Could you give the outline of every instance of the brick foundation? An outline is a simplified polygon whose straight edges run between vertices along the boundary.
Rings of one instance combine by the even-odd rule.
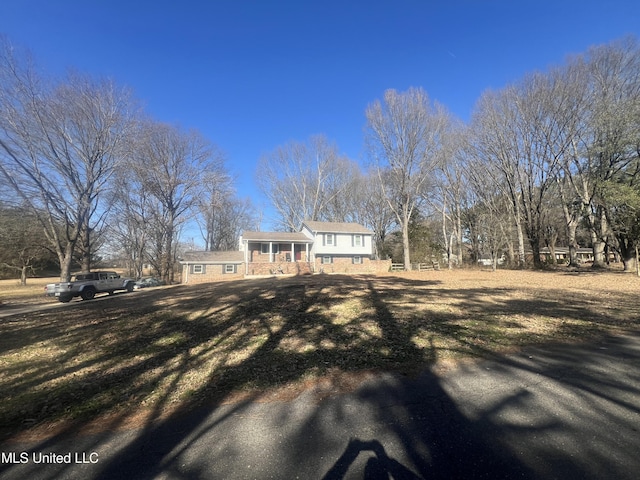
[[[352,257],[342,257],[332,256],[332,263],[326,264],[322,263],[322,258],[318,257],[315,264],[316,272],[333,273],[377,273],[388,272],[391,266],[391,260],[372,260],[368,258],[362,258],[362,264],[354,264]]]
[[[312,273],[312,264],[305,262],[276,262],[272,263],[262,262],[253,262],[248,264],[248,270],[247,268],[248,275],[269,275],[274,273],[274,272],[286,274],[290,274],[303,275]]]

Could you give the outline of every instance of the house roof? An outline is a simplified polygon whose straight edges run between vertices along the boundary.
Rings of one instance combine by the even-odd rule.
[[[304,221],[303,224],[307,226],[311,231],[316,232],[341,233],[364,234],[373,234],[373,232],[365,227],[357,223],[332,222],[310,221]]]
[[[207,264],[244,263],[244,252],[240,251],[190,251],[184,253],[180,263],[193,263],[195,262]]]
[[[263,232],[245,231],[242,235],[242,239],[252,241],[273,242],[292,243],[290,242],[299,243],[312,243],[314,241],[301,232]]]

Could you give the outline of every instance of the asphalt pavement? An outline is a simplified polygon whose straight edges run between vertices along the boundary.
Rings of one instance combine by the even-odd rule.
[[[290,401],[258,402],[250,400],[205,408],[144,427],[89,434],[66,435],[28,444],[8,443],[1,446],[0,478],[4,480],[43,479],[495,479],[637,479],[640,471],[640,334],[627,334],[584,344],[529,348],[519,353],[463,366],[438,374],[428,371],[414,379],[386,373],[369,378],[354,392],[331,395],[329,391],[309,390]]]

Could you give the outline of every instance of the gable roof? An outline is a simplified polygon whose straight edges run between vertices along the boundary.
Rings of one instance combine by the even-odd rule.
[[[263,232],[245,231],[242,235],[242,239],[251,241],[274,242],[291,243],[289,242],[304,243],[311,243],[314,241],[301,232]]]
[[[236,263],[240,263],[244,262],[244,252],[240,251],[190,251],[184,253],[180,263],[192,263],[215,264]]]
[[[360,224],[356,223],[336,222],[306,221],[302,224],[305,225],[313,232],[341,233],[360,234],[373,234],[373,232]]]

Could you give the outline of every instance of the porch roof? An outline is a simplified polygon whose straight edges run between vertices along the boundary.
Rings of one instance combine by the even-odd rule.
[[[303,233],[299,232],[262,232],[244,231],[242,237],[243,241],[260,242],[289,243],[313,243],[313,240],[308,237]]]

